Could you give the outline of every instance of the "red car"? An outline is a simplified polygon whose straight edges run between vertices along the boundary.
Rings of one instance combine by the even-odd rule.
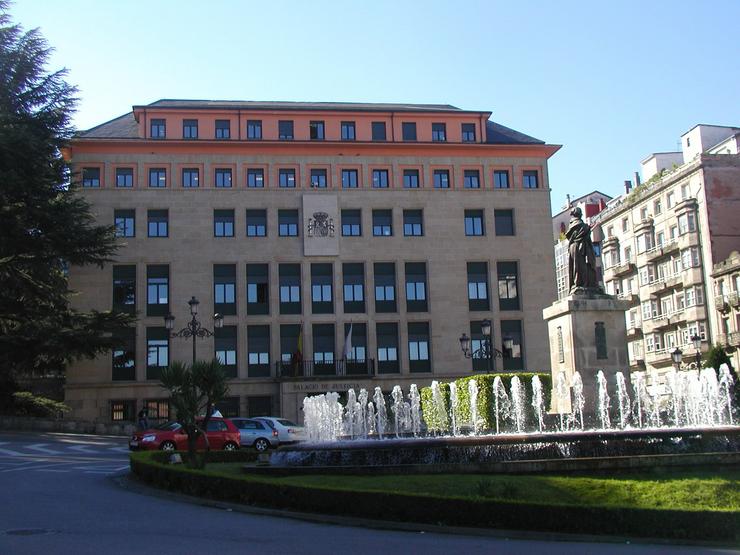
[[[129,442],[129,450],[162,450],[166,451],[187,450],[188,446],[188,438],[181,424],[177,422],[168,422],[147,430],[135,432]],[[210,418],[206,432],[211,450],[237,450],[240,445],[240,431],[230,420],[223,418]],[[205,449],[205,440],[201,434],[196,445],[198,449]]]

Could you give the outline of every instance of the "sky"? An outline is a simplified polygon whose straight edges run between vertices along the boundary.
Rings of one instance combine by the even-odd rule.
[[[737,40],[740,0],[693,1],[633,0],[606,1],[544,0],[493,1],[373,0],[362,1],[132,0],[21,0],[10,6],[12,20],[27,29],[38,27],[54,50],[48,69],[68,68],[68,81],[78,87],[80,100],[74,124],[84,130],[130,111],[131,107],[164,98],[244,100],[446,103],[468,110],[490,111],[494,121],[563,148],[549,160],[553,213],[561,209],[569,193],[573,198],[597,190],[616,197],[639,168],[639,162],[651,153],[677,150],[680,135],[699,123],[740,126],[740,47]]]

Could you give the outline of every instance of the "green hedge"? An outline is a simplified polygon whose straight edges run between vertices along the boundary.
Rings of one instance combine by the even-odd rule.
[[[12,394],[14,414],[20,416],[28,416],[49,417],[58,419],[71,410],[69,406],[61,402],[44,397],[35,395],[30,392],[16,392]]]
[[[594,507],[507,502],[482,499],[467,499],[419,494],[393,494],[386,492],[352,491],[319,487],[289,485],[274,479],[246,475],[242,478],[233,478],[206,471],[193,470],[180,465],[167,465],[157,461],[159,453],[136,453],[131,456],[131,471],[141,480],[157,487],[201,497],[278,509],[392,521],[486,528],[586,534],[603,534],[678,539],[735,541],[740,538],[740,526],[737,512],[661,510],[608,507]],[[239,456],[239,452],[222,454],[226,457]]]
[[[516,372],[514,373],[483,374],[466,377],[455,380],[458,397],[458,407],[455,414],[458,427],[463,426],[472,428],[472,423],[468,385],[471,380],[477,382],[478,388],[478,410],[481,430],[495,430],[495,406],[493,400],[493,383],[496,376],[500,377],[508,393],[511,388],[511,379],[516,375],[521,380],[527,394],[527,402],[528,412],[531,411],[531,381],[533,376],[538,375],[542,383],[544,403],[546,411],[550,407],[551,377],[549,373]],[[431,387],[422,388],[420,393],[423,417],[429,431],[437,433],[446,433],[452,430],[449,416],[450,404],[449,383],[440,383],[440,388],[447,411],[446,415],[437,414],[437,406],[433,403]]]

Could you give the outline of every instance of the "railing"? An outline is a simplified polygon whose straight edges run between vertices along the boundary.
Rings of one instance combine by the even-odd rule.
[[[310,360],[306,360],[299,362],[276,362],[276,375],[281,378],[315,377],[319,378],[324,377],[349,376],[373,376],[376,374],[375,359],[359,360],[343,360],[345,359],[331,362],[321,362]]]

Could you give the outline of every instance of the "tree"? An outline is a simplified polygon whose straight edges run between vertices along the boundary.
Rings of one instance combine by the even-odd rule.
[[[110,261],[117,247],[113,227],[96,225],[88,203],[79,195],[78,182],[60,152],[72,134],[71,119],[76,101],[76,89],[65,81],[66,69],[49,73],[45,69],[51,50],[37,29],[24,32],[20,26],[11,24],[6,0],[0,0],[0,345],[0,381],[10,388],[17,375],[62,370],[65,364],[79,357],[93,357],[116,346],[115,332],[131,324],[133,317],[119,313],[75,310],[71,307],[67,276],[67,267],[94,264],[100,266]]]
[[[161,378],[161,385],[170,392],[170,402],[176,413],[178,421],[182,424],[188,436],[188,452],[189,464],[194,467],[203,467],[205,463],[205,458],[198,460],[196,452],[198,437],[203,434],[207,450],[211,449],[205,431],[212,414],[214,405],[224,399],[228,392],[228,387],[223,369],[220,363],[216,358],[211,361],[196,361],[192,366],[179,362],[174,362],[162,371]],[[204,415],[203,420],[199,422],[199,418]]]
[[[727,364],[731,371],[732,368],[731,360],[721,345],[717,344],[710,348],[705,357],[703,366],[706,368],[712,368],[716,370],[719,370],[721,364]]]

